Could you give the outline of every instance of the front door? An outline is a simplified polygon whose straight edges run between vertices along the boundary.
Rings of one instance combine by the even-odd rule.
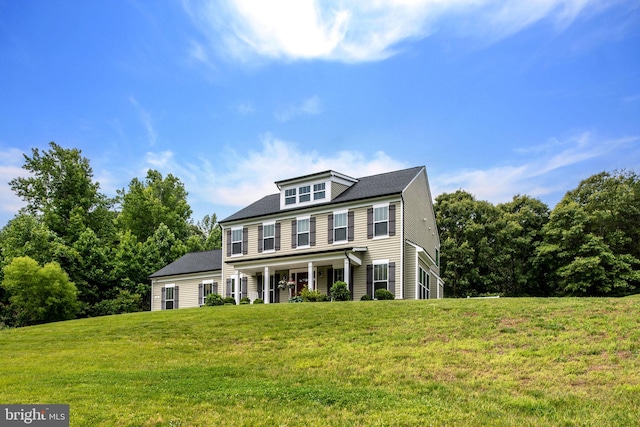
[[[299,272],[301,273],[296,273],[296,279],[295,283],[296,283],[295,287],[293,291],[293,296],[297,296],[301,294],[302,289],[308,285],[308,272]]]

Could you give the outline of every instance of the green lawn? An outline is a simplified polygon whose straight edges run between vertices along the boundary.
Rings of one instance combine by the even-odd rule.
[[[512,426],[569,425],[618,426],[640,424],[640,296],[615,299],[509,299],[417,301],[388,301],[225,306],[104,317],[0,331],[0,403],[70,403],[72,426],[196,426],[229,425],[305,426],[312,425],[508,425]]]

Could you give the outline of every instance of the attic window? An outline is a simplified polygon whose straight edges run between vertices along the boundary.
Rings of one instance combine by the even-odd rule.
[[[299,188],[299,202],[306,202],[310,201],[310,186],[303,186]]]
[[[286,189],[285,192],[285,203],[286,205],[295,204],[296,202],[296,189],[294,188],[292,189]]]
[[[325,197],[325,183],[321,183],[317,184],[314,184],[314,200],[324,199]]]

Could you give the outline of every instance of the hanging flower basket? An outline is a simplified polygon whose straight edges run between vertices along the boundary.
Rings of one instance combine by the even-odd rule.
[[[289,280],[285,277],[283,277],[278,283],[278,287],[280,290],[289,289],[293,289],[295,286],[295,282]]]

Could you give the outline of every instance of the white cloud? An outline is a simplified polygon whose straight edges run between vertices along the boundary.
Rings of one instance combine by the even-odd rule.
[[[572,176],[565,173],[563,180],[559,180],[556,172],[592,160],[598,159],[611,154],[620,148],[640,142],[640,137],[636,136],[610,139],[602,139],[588,132],[586,132],[561,140],[554,139],[547,143],[539,146],[517,150],[521,155],[526,155],[528,160],[517,165],[497,166],[486,169],[464,170],[432,177],[431,182],[434,195],[463,189],[475,195],[478,199],[498,203],[509,201],[515,194],[525,194],[536,197],[541,197],[559,192],[563,193],[576,186],[578,182],[566,182]]]
[[[283,109],[276,111],[274,115],[278,121],[285,122],[302,115],[317,115],[322,112],[322,108],[319,96],[313,96],[297,104],[292,104]]]
[[[277,193],[277,188],[274,183],[279,180],[326,170],[335,170],[356,178],[408,167],[404,163],[394,159],[384,152],[377,152],[372,155],[368,155],[355,151],[344,150],[327,156],[313,150],[300,149],[295,143],[287,142],[268,134],[262,137],[260,149],[247,152],[238,152],[231,148],[222,151],[213,164],[207,159],[199,159],[198,164],[185,164],[171,152],[147,153],[145,162],[148,168],[156,169],[165,175],[171,173],[180,178],[191,195],[189,201],[194,211],[194,218],[198,219],[208,213],[225,211],[229,214],[267,195]]]
[[[226,56],[243,61],[250,61],[259,58],[288,60],[319,59],[352,62],[381,60],[396,54],[402,41],[427,37],[436,31],[450,31],[455,34],[494,40],[511,35],[539,21],[550,20],[559,28],[565,28],[586,11],[597,12],[616,0],[603,1],[597,0],[401,0],[382,1],[362,0],[184,0],[185,9],[208,39],[211,45]],[[203,58],[204,52],[191,49],[194,58]]]

